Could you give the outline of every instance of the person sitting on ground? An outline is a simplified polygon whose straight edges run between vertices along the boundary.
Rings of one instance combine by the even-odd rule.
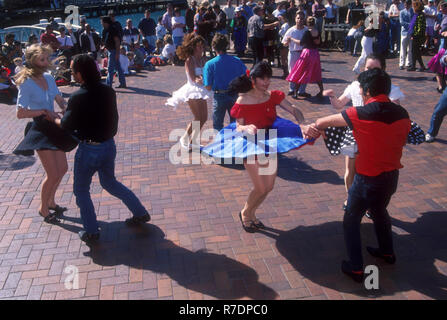
[[[174,64],[175,52],[175,48],[171,35],[166,35],[164,39],[165,46],[164,47],[162,51],[161,57],[166,63],[170,64]]]
[[[0,69],[0,101],[10,104],[14,104],[17,100],[18,90],[14,83],[12,81],[10,76],[11,72],[8,68],[1,66]]]
[[[140,44],[137,42],[132,45],[131,47],[131,51],[133,52],[134,56],[134,64],[140,68],[140,67],[143,68],[144,60],[144,53],[141,51]]]

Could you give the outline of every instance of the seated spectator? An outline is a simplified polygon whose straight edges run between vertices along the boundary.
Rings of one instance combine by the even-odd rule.
[[[139,43],[135,43],[131,48],[132,51],[134,55],[134,64],[138,66],[143,66],[144,62],[145,55],[144,54],[140,47],[140,45]]]
[[[364,26],[364,21],[360,20],[357,25],[353,26],[349,31],[345,40],[343,52],[350,51],[350,52],[352,56],[356,56],[357,52],[361,50],[361,40],[363,36]]]
[[[59,59],[58,64],[55,71],[53,75],[57,86],[65,86],[70,84],[71,80],[71,71],[69,67],[68,60],[68,58],[62,55]]]
[[[153,53],[153,54],[158,56],[161,55],[164,47],[164,43],[163,40],[160,39],[156,41],[156,47]]]
[[[167,35],[164,37],[164,41],[165,45],[162,51],[161,58],[165,61],[170,64],[174,64],[175,52],[175,48],[171,35]]]
[[[162,17],[161,15],[158,19],[158,23],[156,27],[156,36],[157,40],[162,40],[167,33],[167,31],[165,27],[163,26],[162,21]]]
[[[2,66],[1,68],[0,66],[0,102],[11,104],[13,104],[17,102],[17,98],[18,92],[17,88],[10,77],[11,73],[10,69],[7,68]]]
[[[23,64],[23,59],[19,57],[18,57],[13,60],[13,61],[16,67],[15,66],[15,71],[14,73],[16,74],[20,72],[23,68],[24,67]]]
[[[151,55],[153,51],[155,48],[148,43],[150,42],[146,39],[143,39],[142,44],[143,42],[143,46],[142,50],[143,49],[145,53],[145,55]]]

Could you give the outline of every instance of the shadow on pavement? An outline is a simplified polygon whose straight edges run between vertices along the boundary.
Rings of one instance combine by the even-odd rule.
[[[436,261],[447,262],[447,212],[425,212],[413,223],[404,222],[393,218],[393,237],[397,261],[395,265],[389,265],[368,255],[365,249],[363,250],[365,266],[373,264],[379,266],[379,290],[366,290],[363,285],[354,282],[340,271],[341,260],[346,259],[343,232],[343,223],[339,221],[310,226],[301,226],[288,231],[284,231],[268,228],[260,232],[276,240],[277,249],[302,276],[319,285],[341,292],[354,294],[365,297],[376,297],[392,295],[396,293],[414,290],[435,299],[447,299],[447,270],[443,269],[444,275],[435,266]],[[362,224],[362,244],[364,249],[366,245],[377,246],[373,223]],[[399,230],[396,234],[396,226]]]
[[[148,224],[135,228],[127,227],[124,222],[99,222],[101,230],[101,238],[97,244],[90,246],[90,251],[83,254],[92,258],[95,264],[106,266],[126,265],[132,267],[166,275],[181,286],[189,290],[198,292],[221,299],[237,299],[247,296],[253,299],[275,299],[278,295],[275,291],[258,281],[259,277],[254,269],[224,255],[209,253],[205,250],[193,251],[178,246],[173,242],[166,239],[163,231],[156,225]],[[77,226],[61,223],[61,227],[72,232],[77,232],[82,229]],[[63,217],[62,219],[73,222],[81,223],[80,218]]]
[[[12,154],[0,154],[0,170],[5,170],[12,171],[19,170],[32,166],[36,161],[36,157],[18,155]]]
[[[129,86],[123,90],[125,90],[127,91],[119,91],[128,94],[138,94],[154,96],[163,97],[171,97],[171,94],[170,94],[166,92],[156,90],[144,89],[133,87],[129,87]],[[118,88],[117,90],[122,90]],[[130,93],[128,90],[131,90]]]
[[[331,170],[321,170],[315,169],[303,161],[296,158],[290,158],[279,154],[278,161],[278,177],[279,177],[285,180],[294,181],[307,184],[327,183],[335,185],[343,185],[344,181],[337,173]]]

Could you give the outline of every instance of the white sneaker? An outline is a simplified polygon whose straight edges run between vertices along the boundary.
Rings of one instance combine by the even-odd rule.
[[[425,136],[425,142],[430,143],[434,141],[435,139],[436,138],[427,133]]]

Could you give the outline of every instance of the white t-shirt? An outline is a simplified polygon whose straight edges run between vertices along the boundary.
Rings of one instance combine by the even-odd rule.
[[[429,15],[437,15],[437,11],[436,6],[431,7],[427,6],[425,6],[424,9],[424,13],[428,14]],[[436,19],[435,18],[431,18],[427,17],[426,20],[426,26],[429,27],[434,27]]]
[[[235,14],[234,11],[235,13],[235,8],[234,6],[230,6],[232,7],[225,6],[225,8],[223,8],[223,12],[224,11],[226,15],[228,20],[230,20],[234,18]]]
[[[172,25],[176,24],[174,23],[186,24],[184,16],[178,16],[180,17],[174,16],[171,20]],[[183,28],[175,28],[174,30],[173,28],[172,35],[174,37],[180,37],[184,36]]]
[[[297,29],[296,26],[292,26],[294,27],[289,28],[285,34],[283,38],[283,42],[284,44],[289,37],[297,40],[301,40],[304,34],[308,29],[305,27],[302,29]],[[300,51],[304,48],[300,45],[299,45],[292,41],[290,41],[289,46],[289,51]]]
[[[73,46],[73,44],[72,40],[70,36],[66,36],[63,38],[60,36],[58,36],[57,39],[59,42],[61,46]]]
[[[326,6],[325,4],[326,12],[326,16],[325,18],[331,19],[335,18],[335,13],[338,8],[334,3],[333,6],[332,6],[328,4]]]
[[[120,54],[120,59],[119,57],[120,65],[125,75],[129,74],[129,72],[128,68],[130,64],[130,62],[127,56]]]
[[[172,44],[166,44],[163,49],[162,52],[162,57],[168,59],[172,58],[175,54],[175,46]]]
[[[351,100],[354,107],[359,107],[364,105],[363,99],[360,93],[360,84],[358,81],[354,81],[346,88],[343,94],[343,95]],[[389,95],[389,99],[392,101],[400,100],[400,101],[404,99],[405,95],[402,92],[399,87],[392,84],[391,85],[391,91]]]

